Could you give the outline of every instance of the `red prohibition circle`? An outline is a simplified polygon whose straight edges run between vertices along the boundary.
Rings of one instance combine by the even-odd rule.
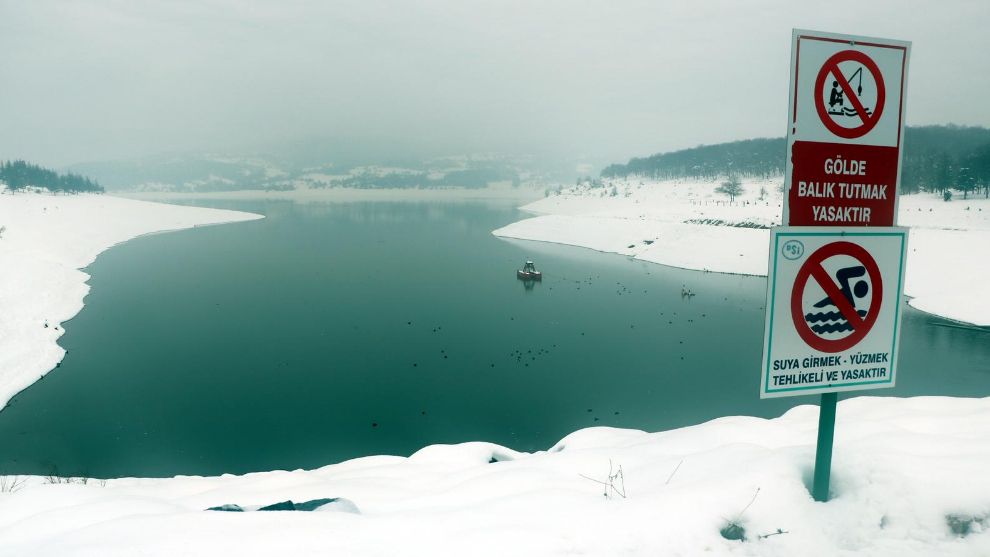
[[[885,103],[885,87],[882,75],[878,66],[871,58],[861,51],[851,50],[846,50],[837,53],[830,57],[822,66],[818,74],[815,84],[815,106],[822,122],[831,132],[840,137],[850,139],[861,137],[873,129],[880,119]],[[862,122],[860,126],[847,128],[839,125],[827,113],[823,96],[825,82],[827,77],[831,72],[847,97],[854,106]],[[866,115],[863,105],[849,83],[839,69],[838,64],[845,61],[853,61],[858,62],[868,69],[874,78],[877,89],[876,106],[872,115]]]
[[[822,246],[808,258],[798,271],[792,291],[791,304],[791,311],[795,329],[801,338],[812,348],[821,352],[834,353],[850,349],[861,341],[868,333],[876,322],[883,297],[882,279],[879,268],[872,256],[862,247],[851,242],[839,241]],[[848,255],[858,260],[866,269],[871,282],[872,294],[870,307],[865,319],[857,314],[854,306],[847,301],[822,265],[825,260],[836,255]],[[852,333],[844,338],[833,340],[824,339],[812,331],[804,318],[803,299],[805,288],[813,278],[819,284],[854,329]]]

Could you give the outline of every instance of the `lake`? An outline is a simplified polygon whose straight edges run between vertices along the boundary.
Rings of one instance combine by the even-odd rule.
[[[728,415],[777,416],[795,404],[816,404],[818,398],[758,399],[766,281],[762,278],[685,271],[579,248],[495,238],[490,231],[526,216],[507,202],[369,202],[297,204],[289,201],[196,201],[198,205],[263,213],[267,219],[142,237],[105,251],[88,270],[92,289],[80,314],[66,325],[60,344],[69,351],[60,368],[17,396],[0,415],[0,472],[100,477],[198,475],[316,467],[368,454],[407,455],[428,444],[484,440],[524,451],[545,450],[571,431],[595,425],[660,431]],[[862,394],[990,396],[990,332],[965,329],[909,308],[904,313],[897,387]],[[530,257],[545,274],[542,283],[524,285],[514,273]],[[682,285],[697,295],[681,297]]]

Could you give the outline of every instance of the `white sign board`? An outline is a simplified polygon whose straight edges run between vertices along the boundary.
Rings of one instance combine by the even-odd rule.
[[[904,98],[911,42],[797,29],[792,32],[792,75],[789,116],[792,141],[807,141],[899,147],[903,130]]]
[[[794,226],[895,226],[903,139],[905,99],[911,43],[905,41],[802,30],[793,30],[785,173],[784,224]]]
[[[762,365],[761,398],[791,396],[890,387],[894,386],[899,331],[901,300],[907,244],[907,229],[899,227],[844,228],[803,227],[775,227],[771,235],[764,350]]]

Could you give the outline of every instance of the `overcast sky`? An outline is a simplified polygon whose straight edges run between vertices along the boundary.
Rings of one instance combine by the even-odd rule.
[[[491,1],[443,0],[396,2],[359,1],[221,0],[150,2],[138,0],[0,0],[0,159],[24,158],[50,165],[193,150],[234,152],[276,150],[282,145],[320,139],[432,154],[492,151],[612,160],[728,140],[785,134],[791,28],[796,27],[913,41],[906,110],[908,125],[947,123],[990,126],[990,1],[726,1]]]

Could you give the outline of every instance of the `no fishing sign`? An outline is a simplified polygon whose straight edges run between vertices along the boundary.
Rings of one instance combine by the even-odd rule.
[[[910,42],[809,31],[794,30],[792,36],[792,57],[788,115],[789,119],[785,182],[784,223],[799,226],[893,226],[895,222],[903,140],[905,95],[910,48]]]
[[[767,300],[768,304],[762,367],[761,398],[788,396],[889,387],[894,387],[899,331],[901,299],[907,243],[907,229],[898,227],[868,228],[849,230],[821,227],[779,227],[772,230]]]

